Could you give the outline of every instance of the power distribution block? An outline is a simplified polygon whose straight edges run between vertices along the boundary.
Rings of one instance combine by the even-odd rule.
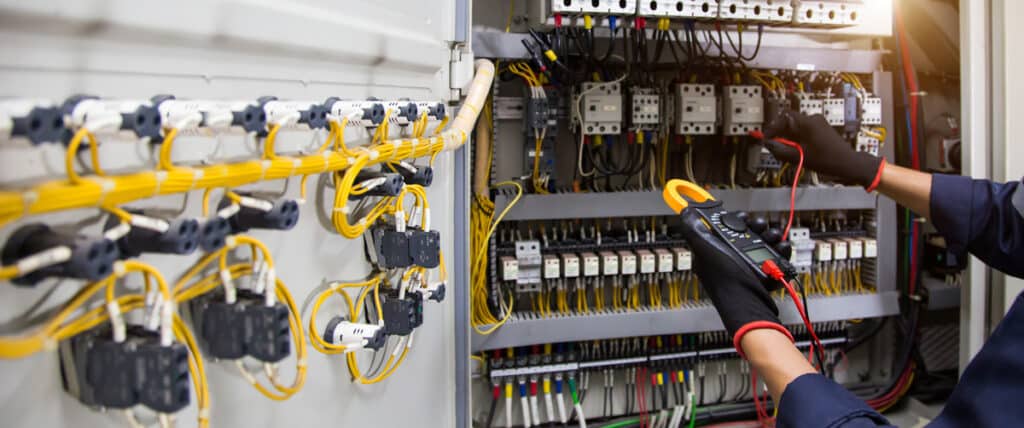
[[[660,123],[660,112],[661,108],[660,97],[655,89],[648,88],[634,88],[631,92],[630,102],[631,126],[631,130],[652,130],[656,129]]]
[[[582,121],[581,125],[584,135],[595,135],[618,134],[622,127],[622,107],[623,103],[620,84],[616,83],[584,83],[579,90],[582,95],[580,116]],[[574,108],[578,106],[574,103]]]
[[[861,123],[864,125],[882,125],[882,102],[881,98],[875,97],[868,97],[863,100],[861,107]]]
[[[764,121],[764,102],[761,86],[723,86],[723,130],[725,135],[734,136],[746,135],[751,131],[760,131]]]
[[[711,135],[715,133],[717,116],[717,99],[715,95],[715,86],[711,84],[680,84],[675,86],[676,106],[676,133],[680,135]]]
[[[838,127],[845,125],[845,117],[846,113],[845,108],[845,100],[842,98],[827,98],[823,100],[823,114],[826,120],[831,126]]]

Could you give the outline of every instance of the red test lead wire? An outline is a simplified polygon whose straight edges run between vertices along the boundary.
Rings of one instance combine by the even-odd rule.
[[[810,348],[810,357],[813,362],[813,356],[816,350],[820,353],[819,357],[820,363],[824,364],[823,349],[820,341],[807,315],[806,309],[802,303],[792,284],[786,280],[782,271],[772,260],[765,260],[762,265],[762,271],[767,275],[783,284],[791,298],[801,318],[811,337],[812,341]]]
[[[796,149],[799,155],[799,161],[795,173],[790,196],[790,206],[787,224],[782,237],[782,241],[787,241],[795,213],[795,196],[801,174],[804,161],[804,153],[802,147],[798,143],[782,138],[773,138],[772,140],[790,147]],[[760,131],[752,131],[748,134],[755,139],[765,140],[765,135]]]

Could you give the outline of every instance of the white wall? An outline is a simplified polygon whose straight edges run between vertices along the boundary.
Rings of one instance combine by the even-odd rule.
[[[166,92],[182,98],[249,99],[271,94],[286,99],[322,100],[327,97],[439,99],[447,95],[449,49],[455,2],[406,0],[367,2],[240,0],[44,0],[30,2],[3,0],[0,9],[0,96],[44,97],[59,100],[76,93],[139,99]],[[443,305],[428,305],[411,354],[391,379],[373,386],[352,385],[341,356],[324,356],[310,349],[308,378],[304,390],[285,403],[271,402],[258,393],[227,363],[207,365],[212,397],[212,426],[268,427],[273,426],[454,426],[453,306],[451,297]],[[323,280],[356,279],[368,272],[361,240],[346,240],[320,224],[315,213],[315,179],[309,180],[310,197],[297,228],[288,232],[255,232],[268,245],[276,259],[278,275],[289,286],[300,306]],[[25,359],[0,361],[0,409],[4,426],[91,427],[123,424],[120,418],[86,409],[61,390],[56,353],[46,352]],[[62,147],[5,146],[0,148],[0,186],[62,175]],[[443,153],[435,167],[435,182],[429,191],[434,228],[441,230],[445,254],[452,254],[452,155]],[[219,140],[184,136],[175,147],[175,160],[257,156],[254,146],[239,136],[226,136]],[[146,147],[126,139],[106,139],[102,145],[102,163],[118,171],[148,166],[152,156]],[[6,323],[42,295],[47,286],[34,289],[4,287],[0,292],[0,324]],[[156,265],[172,281],[198,258],[194,257],[144,256],[142,260]],[[281,150],[308,146],[324,136],[298,131],[282,135]],[[54,224],[68,223],[98,213],[94,209],[36,218]],[[46,305],[52,306],[74,292],[80,284],[67,280]],[[180,206],[181,196],[167,196],[135,206]],[[185,215],[199,216],[199,192],[191,193]],[[179,417],[182,426],[194,426],[194,406]],[[288,186],[288,196],[298,197],[298,179]],[[256,185],[260,189],[282,189],[283,182]],[[0,242],[4,238],[21,222],[0,229]],[[367,137],[354,132],[347,135],[351,142]],[[282,365],[288,380],[293,359]],[[96,234],[98,224],[84,230]],[[367,366],[368,354],[359,357]]]

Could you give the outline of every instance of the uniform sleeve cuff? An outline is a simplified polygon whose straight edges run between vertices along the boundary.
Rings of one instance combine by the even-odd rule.
[[[870,193],[875,191],[880,183],[881,178],[884,170],[888,162],[883,158],[882,158],[875,176],[871,183],[865,188],[866,192]]]
[[[805,374],[796,378],[786,386],[779,404],[777,427],[801,427],[805,426],[824,427],[857,426],[889,426],[889,422],[860,399],[838,384],[819,374]]]
[[[772,329],[780,332],[786,336],[790,341],[794,341],[792,334],[783,326],[775,322],[767,321],[753,321],[742,326],[734,335],[733,340],[734,346],[741,358],[746,359],[746,357],[742,349],[741,344],[743,336],[751,331],[762,329]]]

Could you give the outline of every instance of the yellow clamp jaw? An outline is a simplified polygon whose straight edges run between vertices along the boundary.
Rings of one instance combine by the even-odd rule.
[[[673,179],[668,182],[663,191],[663,198],[666,204],[676,213],[680,214],[688,207],[692,205],[697,208],[708,208],[720,205],[720,201],[716,201],[713,196],[697,184],[685,180],[677,179]]]

